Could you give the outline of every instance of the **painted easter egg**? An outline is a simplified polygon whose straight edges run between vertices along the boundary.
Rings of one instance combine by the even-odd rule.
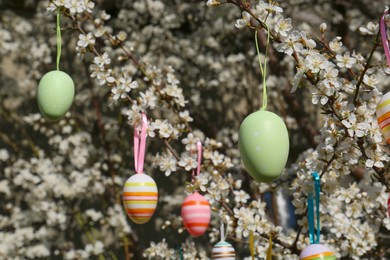
[[[181,208],[181,215],[183,219],[183,222],[189,233],[194,237],[200,236],[205,233],[208,227],[210,221],[211,213],[210,205],[208,201],[202,195],[196,192],[187,197],[184,201]]]
[[[264,110],[260,110],[247,116],[241,124],[239,131],[239,149],[242,161],[249,174],[258,182],[269,182],[279,177],[283,170],[287,161],[289,152],[289,138],[286,125],[280,117],[274,113]]]
[[[387,206],[388,212],[388,217],[390,217],[390,193],[388,199],[388,200],[387,204],[388,202]]]
[[[390,144],[390,92],[387,92],[381,99],[378,104],[376,109],[377,121],[381,131],[384,137],[388,144]]]
[[[154,180],[149,176],[143,173],[138,173],[128,178],[124,185],[123,192],[123,201],[124,207],[129,218],[134,222],[138,224],[144,224],[150,220],[156,208],[158,200],[158,191],[157,186]]]
[[[51,71],[45,74],[39,82],[37,96],[38,104],[41,114],[48,120],[53,121],[60,120],[64,116],[71,106],[74,98],[75,89],[73,81],[71,77],[66,73],[62,71],[57,70]]]
[[[300,260],[336,260],[336,258],[333,252],[329,250],[326,246],[319,244],[311,244],[302,251],[300,255]]]
[[[235,260],[236,258],[235,251],[232,245],[229,243],[225,241],[221,241],[214,245],[214,246],[212,250],[211,258],[213,259],[226,260]]]

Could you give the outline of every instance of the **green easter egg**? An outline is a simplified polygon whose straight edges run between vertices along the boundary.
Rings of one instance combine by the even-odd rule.
[[[239,149],[243,164],[250,175],[258,182],[269,182],[279,177],[284,168],[288,158],[289,150],[289,138],[286,125],[280,117],[274,113],[265,110],[261,110],[251,114],[245,118],[240,127],[239,132]]]
[[[74,98],[75,89],[73,81],[71,77],[67,73],[58,70],[54,70],[47,73],[43,76],[39,83],[37,97],[38,101],[38,105],[42,115],[48,120],[53,121],[59,120],[64,116],[71,106]]]

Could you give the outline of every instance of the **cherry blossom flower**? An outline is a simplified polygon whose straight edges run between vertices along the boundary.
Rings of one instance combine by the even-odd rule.
[[[184,168],[185,168],[186,171],[189,171],[196,168],[198,165],[196,160],[187,153],[183,153],[181,156],[180,161],[179,160],[178,165]]]
[[[243,203],[245,204],[250,197],[245,191],[241,190],[237,191],[234,191],[235,199],[236,202],[239,203]]]
[[[357,122],[356,115],[354,114],[350,114],[347,121],[345,118],[342,122],[344,126],[348,128],[348,133],[352,138],[355,134],[358,137],[363,137],[367,132],[370,126],[368,123],[362,122]]]
[[[217,6],[221,4],[218,0],[207,0],[206,5],[210,7],[213,6]]]
[[[352,57],[351,57],[349,52],[346,52],[343,56],[339,54],[337,56],[336,54],[337,66],[339,66],[341,68],[352,68],[352,66],[356,63],[357,59]]]
[[[340,51],[341,51],[342,44],[341,39],[341,37],[336,37],[336,38],[329,42],[329,46],[331,51],[338,53]]]
[[[182,142],[185,146],[185,149],[188,151],[196,151],[197,149],[197,143],[199,140],[199,138],[195,137],[196,136],[192,133],[189,133],[186,138],[184,138],[183,137]]]
[[[281,43],[277,43],[275,44],[276,48],[279,52],[283,52],[288,55],[293,55],[291,54],[295,51],[300,52],[303,50],[303,46],[301,42],[300,43],[301,38],[301,34],[297,31],[295,30],[291,32],[286,36],[282,36],[281,38],[282,42]]]
[[[91,45],[92,47],[95,43],[95,39],[92,34],[93,33],[89,33],[87,34],[80,34],[79,37],[79,41],[77,43],[78,46],[84,48]]]
[[[378,32],[379,26],[379,24],[371,22],[369,22],[366,27],[361,26],[359,29],[360,32],[364,35],[374,35]]]
[[[249,13],[245,11],[243,12],[242,13],[242,17],[241,19],[237,19],[235,24],[236,28],[239,28],[240,29],[245,27],[249,25],[251,17]]]
[[[156,160],[158,161],[158,164],[161,171],[165,173],[166,177],[167,176],[171,175],[172,172],[176,172],[177,168],[177,162],[176,158],[169,154],[164,153],[162,156],[157,156]]]
[[[289,18],[285,19],[279,19],[276,24],[275,31],[280,34],[280,35],[285,37],[287,36],[287,32],[291,30],[292,28],[291,19]]]
[[[94,57],[94,63],[100,67],[104,67],[105,65],[109,65],[111,62],[111,60],[106,52],[105,52],[100,56],[98,56]]]

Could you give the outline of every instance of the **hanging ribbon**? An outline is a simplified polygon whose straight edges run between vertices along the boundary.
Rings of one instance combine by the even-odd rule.
[[[265,53],[264,64],[263,66],[260,56],[260,52],[258,44],[258,33],[256,28],[255,33],[255,38],[256,48],[258,56],[258,60],[260,69],[262,74],[263,86],[263,90],[262,105],[261,110],[266,110],[267,104],[267,96],[266,83],[267,69],[267,65],[268,49],[270,38],[269,27],[264,23],[265,27],[266,25],[267,33],[267,40]]]
[[[272,232],[269,236],[269,245],[266,256],[266,260],[272,260]]]
[[[249,242],[249,247],[252,260],[254,260],[254,236],[253,231],[250,231]]]
[[[147,133],[147,127],[148,123],[146,115],[143,112],[141,115],[141,125],[135,128],[134,135],[134,161],[136,173],[143,173],[144,162],[145,154],[146,139]]]
[[[183,247],[179,246],[179,259],[182,260],[184,259],[183,256],[182,248]]]
[[[202,152],[202,145],[200,141],[198,141],[197,144],[197,167],[196,174],[195,176],[195,172],[196,171],[192,170],[192,177],[197,176],[199,175],[201,166]]]
[[[309,234],[310,242],[311,244],[320,242],[320,213],[319,209],[320,205],[320,178],[317,172],[313,172],[312,174],[314,181],[316,208],[316,223],[317,221],[316,235],[315,233],[314,206],[314,201],[313,196],[311,193],[308,197],[308,218]]]
[[[380,20],[380,30],[383,47],[385,54],[386,59],[388,66],[389,68],[390,66],[390,50],[387,35],[386,29],[385,18],[388,13],[386,10]]]
[[[57,69],[58,70],[59,70],[59,66],[61,54],[61,49],[62,41],[61,36],[60,19],[60,8],[57,8],[57,16],[56,33],[57,51],[56,65]]]
[[[225,234],[224,225],[224,224],[221,220],[220,228],[220,232],[221,240],[223,243],[226,239],[227,234]]]

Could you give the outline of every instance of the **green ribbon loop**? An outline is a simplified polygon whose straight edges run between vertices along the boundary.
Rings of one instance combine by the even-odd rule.
[[[311,193],[308,197],[308,218],[309,234],[310,242],[311,244],[320,242],[320,210],[319,212],[320,206],[320,178],[317,172],[313,172],[312,174],[314,182],[315,194],[315,198],[316,204],[315,202],[316,212],[316,221],[317,223],[316,232],[315,234],[314,213],[314,199]]]
[[[264,23],[265,26],[267,30],[267,40],[265,53],[264,64],[263,66],[260,56],[260,52],[258,44],[258,33],[256,28],[255,33],[255,38],[256,48],[258,56],[258,60],[261,73],[262,73],[263,85],[263,90],[262,105],[261,110],[266,110],[267,106],[267,92],[266,85],[267,67],[268,47],[269,47],[270,37],[269,29],[268,25]]]
[[[57,18],[56,31],[57,49],[57,53],[56,64],[57,70],[59,70],[59,66],[61,54],[61,49],[62,41],[61,36],[60,19],[60,9],[58,6],[57,11]]]

